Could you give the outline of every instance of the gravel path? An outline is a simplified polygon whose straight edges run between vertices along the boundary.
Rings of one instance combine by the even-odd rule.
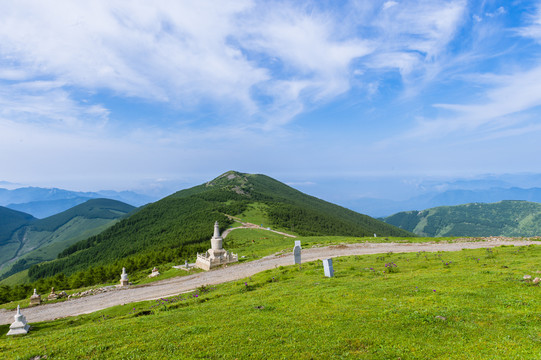
[[[80,298],[71,299],[67,301],[23,309],[22,312],[30,323],[53,320],[58,318],[90,313],[113,306],[177,295],[204,285],[212,285],[245,278],[265,270],[270,269],[283,265],[290,265],[294,264],[292,252],[280,255],[271,255],[255,261],[243,263],[187,276],[168,279],[152,283]],[[505,245],[521,246],[541,243],[533,241],[523,241],[490,240],[477,242],[429,243],[368,243],[336,245],[332,246],[306,249],[302,250],[302,263],[320,259],[343,256],[372,254],[392,252],[396,253],[425,251],[429,252],[438,251],[458,251],[462,249],[470,249],[494,247]],[[16,311],[1,310],[0,315],[0,324],[11,324]]]

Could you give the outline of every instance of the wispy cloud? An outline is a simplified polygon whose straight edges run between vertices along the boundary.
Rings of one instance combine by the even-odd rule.
[[[529,111],[541,106],[541,66],[535,65],[531,67],[507,64],[506,71],[499,74],[493,73],[476,73],[462,74],[459,78],[477,88],[476,95],[467,103],[437,103],[432,105],[437,109],[445,110],[439,116],[432,118],[419,117],[414,128],[396,137],[383,141],[382,144],[389,144],[399,138],[404,139],[422,139],[427,140],[437,138],[441,138],[460,133],[462,138],[470,136],[475,136],[480,141],[521,135],[526,133],[539,131],[540,127],[536,124],[537,116],[527,115]],[[516,33],[522,36],[535,38],[541,19],[541,11],[538,10],[535,16],[531,17],[531,24],[521,28]],[[506,9],[500,7],[491,13],[491,17],[506,14]],[[541,61],[539,56],[537,62]]]
[[[73,100],[68,91],[63,89],[64,83],[57,81],[28,81],[0,86],[0,118],[17,120],[32,123],[40,123],[59,130],[66,131],[72,130],[77,131],[85,128],[94,130],[105,125],[109,118],[109,111],[98,104],[85,105]]]
[[[159,1],[151,4],[136,2],[97,1],[89,3],[57,1],[53,4],[33,1],[2,4],[0,15],[0,53],[5,57],[0,63],[0,79],[29,81],[46,78],[63,84],[62,88],[69,97],[69,87],[95,91],[106,89],[120,97],[134,97],[163,103],[181,109],[191,109],[208,100],[225,104],[237,104],[237,117],[262,121],[271,127],[287,123],[296,115],[318,102],[326,102],[352,88],[353,61],[372,54],[372,58],[355,63],[365,68],[397,68],[406,76],[418,70],[421,63],[435,59],[452,37],[464,9],[464,1],[382,2],[376,15],[365,13],[361,19],[347,16],[347,9],[337,13],[324,7],[270,3],[238,0],[217,5],[209,0],[192,3]],[[368,30],[359,32],[357,24],[364,24]]]
[[[316,185],[316,183],[311,181],[305,181],[301,182],[287,182],[286,184],[290,186],[311,186]]]
[[[14,58],[17,65],[32,68],[36,74],[59,79],[69,85],[98,90],[102,88],[109,89],[120,95],[174,103],[180,106],[189,105],[201,96],[243,101],[249,103],[249,89],[253,84],[266,78],[264,71],[251,66],[239,52],[227,45],[226,39],[234,30],[233,16],[252,5],[246,1],[229,2],[218,6],[208,1],[200,1],[195,4],[163,2],[159,1],[154,4],[98,1],[90,3],[74,3],[65,0],[52,3],[35,2],[2,5],[0,32],[2,39],[1,52]]]
[[[521,36],[532,38],[538,42],[541,42],[541,4],[538,5],[535,13],[528,16],[528,19],[530,23],[526,26],[517,29],[517,31]]]
[[[279,7],[263,6],[248,14],[238,38],[240,48],[247,53],[248,58],[269,58],[273,61],[267,65],[259,63],[260,66],[266,66],[270,75],[269,79],[256,85],[255,90],[271,99],[262,109],[270,124],[280,125],[288,122],[295,115],[304,110],[305,106],[317,102],[327,101],[351,88],[350,80],[351,74],[350,64],[354,59],[362,57],[373,51],[371,42],[356,37],[352,34],[345,35],[340,33],[341,26],[338,19],[313,9],[283,4]]]

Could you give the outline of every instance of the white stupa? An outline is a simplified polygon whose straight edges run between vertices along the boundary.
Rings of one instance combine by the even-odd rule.
[[[211,240],[211,247],[206,253],[202,254],[197,253],[197,258],[195,266],[200,268],[204,270],[209,270],[214,267],[215,267],[229,263],[238,261],[238,255],[227,252],[223,247],[223,239],[220,235],[218,222],[216,221],[214,225],[214,234]]]
[[[16,335],[27,334],[29,330],[30,326],[27,323],[25,316],[21,314],[20,310],[20,306],[18,304],[17,308],[17,312],[14,318],[15,321],[13,322],[7,335]]]
[[[121,279],[120,282],[120,286],[125,286],[129,285],[128,277],[128,273],[127,275],[126,271],[124,266],[122,269]]]

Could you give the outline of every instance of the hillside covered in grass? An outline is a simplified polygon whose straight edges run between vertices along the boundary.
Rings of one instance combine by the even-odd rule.
[[[5,278],[20,271],[24,270],[35,264],[56,258],[59,253],[67,247],[79,241],[101,232],[117,220],[135,209],[133,206],[118,201],[106,199],[93,199],[56,215],[43,219],[36,219],[29,215],[11,210],[0,213],[0,221],[6,224],[1,235],[3,239],[0,243],[0,250],[1,278]],[[5,212],[9,212],[10,217],[6,216]]]
[[[33,329],[23,337],[6,337],[9,325],[0,325],[0,348],[7,358],[27,359],[45,355],[49,358],[153,359],[158,358],[185,359],[443,359],[538,359],[541,354],[539,343],[541,328],[540,306],[538,302],[540,287],[522,279],[525,274],[535,275],[540,270],[541,247],[537,246],[511,247],[431,253],[392,253],[334,258],[335,278],[324,278],[321,260],[268,270],[242,280],[209,287],[202,287],[193,292],[169,298],[114,307],[96,313],[41,323],[31,323]]]
[[[13,257],[13,255],[17,253],[20,247],[20,242],[13,238],[13,234],[19,229],[36,221],[36,219],[32,215],[0,206],[0,265]]]
[[[61,274],[75,277],[70,286],[87,285],[117,278],[121,266],[133,271],[176,260],[182,261],[187,258],[194,259],[197,252],[203,252],[208,249],[214,221],[219,221],[222,232],[234,222],[225,215],[240,215],[257,205],[260,219],[264,219],[273,227],[290,231],[302,235],[321,235],[372,236],[376,233],[382,236],[411,236],[412,234],[380,221],[302,193],[278,181],[263,175],[244,174],[230,171],[211,181],[176,193],[144,207],[100,234],[77,243],[62,251],[54,261],[33,266],[29,271],[30,280],[35,281]]]
[[[438,237],[445,236],[465,236],[476,237],[497,236],[526,237],[541,236],[541,204],[524,201],[503,201],[495,203],[475,203],[453,206],[443,206],[420,211],[408,211],[395,214],[383,219],[385,222],[414,233],[420,236]]]

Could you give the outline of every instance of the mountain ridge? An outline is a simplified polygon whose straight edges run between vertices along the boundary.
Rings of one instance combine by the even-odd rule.
[[[19,271],[23,270],[38,262],[55,258],[58,253],[71,244],[92,235],[101,230],[113,221],[134,210],[133,206],[112,199],[93,199],[58,214],[42,219],[36,219],[27,214],[28,221],[13,229],[5,232],[0,240],[0,247],[2,255],[0,259],[0,270],[3,278],[15,272],[13,266]],[[0,215],[0,220],[9,221]],[[13,213],[14,210],[7,209]]]
[[[473,203],[451,206],[441,206],[418,211],[410,211],[400,212],[381,219],[388,223],[415,233],[420,236],[440,237],[447,236],[467,236],[474,237],[497,236],[524,237],[533,237],[541,235],[541,204],[520,200],[506,200],[494,203]]]
[[[519,200],[541,203],[541,188],[533,187],[529,188],[513,187],[504,188],[502,187],[493,187],[486,189],[453,189],[440,192],[433,191],[404,200],[396,200],[365,197],[342,202],[343,205],[356,211],[368,214],[375,217],[387,217],[399,212],[425,209],[442,206],[451,206],[477,202],[487,203],[491,203],[508,200]]]
[[[26,187],[22,187],[14,189],[8,189],[0,188],[0,205],[15,210],[27,213],[41,219],[57,214],[92,199],[106,198],[123,202],[135,206],[141,206],[157,199],[151,196],[139,194],[132,191],[122,191],[102,190],[95,192],[84,192],[67,190],[56,188]]]

